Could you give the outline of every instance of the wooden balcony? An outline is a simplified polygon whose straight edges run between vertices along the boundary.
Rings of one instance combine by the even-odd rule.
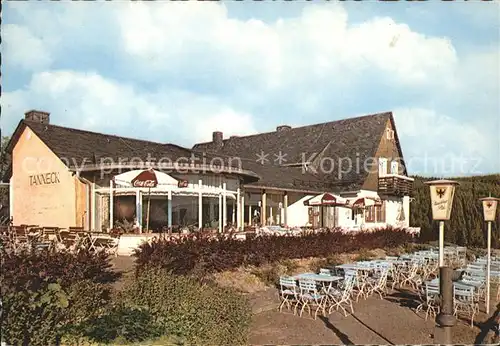
[[[405,176],[397,175],[390,174],[382,177],[379,177],[378,182],[378,193],[382,195],[393,196],[411,196],[413,189],[413,179]]]

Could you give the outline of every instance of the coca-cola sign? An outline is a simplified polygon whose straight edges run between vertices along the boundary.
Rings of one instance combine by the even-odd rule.
[[[140,181],[142,180],[137,180],[133,182],[133,186],[135,187],[142,188],[153,188],[157,186],[157,185],[156,181],[152,180],[148,180]]]
[[[137,175],[131,182],[133,187],[142,188],[154,188],[158,185],[158,181],[155,172],[152,170],[146,170]]]

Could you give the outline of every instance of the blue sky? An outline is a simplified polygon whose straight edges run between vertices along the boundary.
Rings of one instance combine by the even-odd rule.
[[[463,175],[500,172],[500,40],[499,36],[500,6],[492,2],[327,2],[323,1],[267,2],[115,2],[9,2],[4,5],[2,35],[2,133],[11,133],[27,109],[39,109],[51,112],[51,122],[60,125],[190,146],[197,142],[210,140],[212,131],[221,130],[225,136],[271,131],[279,124],[303,125],[392,110],[410,174],[441,175]]]

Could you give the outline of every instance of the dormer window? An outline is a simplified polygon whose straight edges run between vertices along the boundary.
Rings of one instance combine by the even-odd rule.
[[[393,140],[394,138],[394,131],[392,129],[388,128],[386,130],[386,136],[387,140]]]
[[[379,176],[382,177],[386,175],[387,175],[388,163],[388,159],[386,158],[379,158]]]
[[[394,161],[391,162],[391,174],[397,175],[398,173],[399,175],[399,162],[394,160]]]

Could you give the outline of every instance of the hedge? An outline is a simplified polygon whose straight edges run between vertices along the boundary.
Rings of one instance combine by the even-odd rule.
[[[299,236],[267,236],[241,240],[219,238],[215,239],[205,238],[198,239],[186,238],[178,242],[173,242],[162,239],[143,244],[135,251],[137,271],[150,267],[160,267],[168,270],[175,274],[204,274],[234,269],[241,266],[248,265],[258,266],[283,260],[316,257],[327,257],[335,254],[352,252],[361,249],[390,248],[402,245],[413,241],[413,236],[402,229],[385,228],[369,232],[360,232],[344,233],[338,230],[331,230]]]

